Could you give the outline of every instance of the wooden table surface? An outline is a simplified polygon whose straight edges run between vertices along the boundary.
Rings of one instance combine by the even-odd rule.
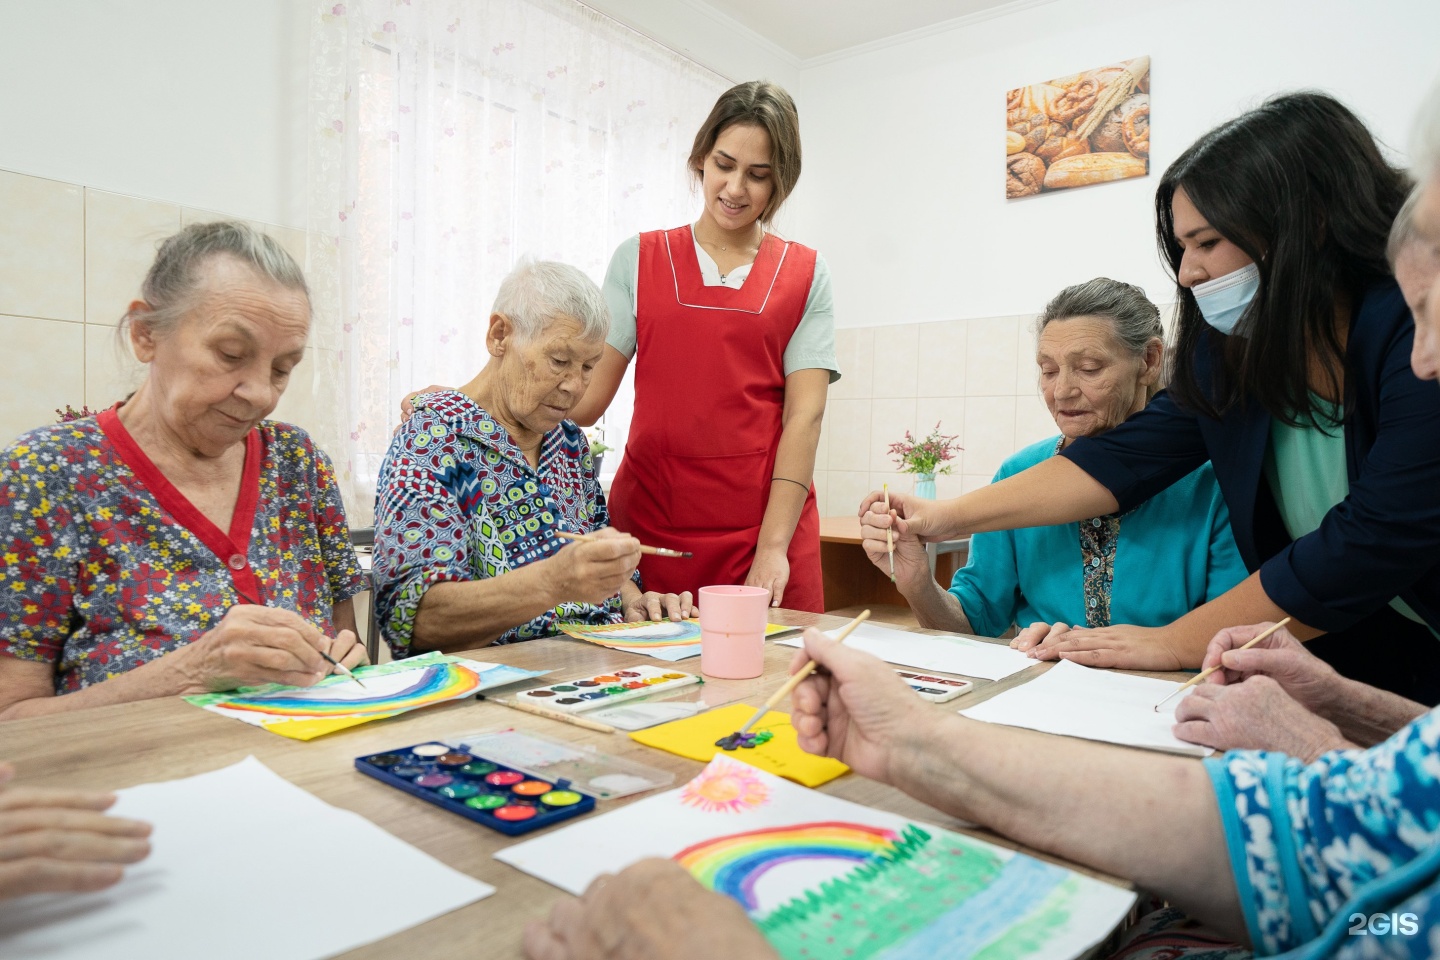
[[[192,706],[177,697],[112,706],[0,724],[0,758],[16,762],[20,784],[112,790],[205,773],[254,755],[274,771],[333,805],[354,811],[447,864],[498,888],[495,895],[343,956],[354,958],[520,956],[520,933],[527,920],[544,917],[565,893],[491,858],[495,851],[521,840],[490,831],[357,772],[352,765],[356,757],[459,733],[514,728],[569,742],[587,743],[602,751],[675,772],[677,787],[698,772],[703,764],[637,744],[624,735],[593,732],[482,701],[465,700],[363,725],[307,742],[294,741]],[[655,660],[563,637],[464,652],[475,659],[555,671],[539,684]],[[954,830],[961,823],[886,786],[850,773],[819,788],[826,793]],[[708,680],[699,690],[710,707],[740,701],[759,706],[784,678],[795,649],[769,643],[764,677],[747,681]],[[1001,681],[976,680],[974,691],[933,709],[950,711],[972,706],[1049,668],[1039,665]],[[844,624],[838,617],[774,610],[773,622],[830,628]],[[356,890],[358,904],[385,896],[384,887]],[[646,795],[600,802],[597,814]],[[698,658],[675,664],[681,669],[698,673]],[[985,832],[977,832],[992,842],[1016,846]]]

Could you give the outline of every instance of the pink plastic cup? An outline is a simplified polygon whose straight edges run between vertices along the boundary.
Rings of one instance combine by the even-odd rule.
[[[704,675],[724,679],[748,679],[761,677],[764,667],[764,641],[768,618],[769,592],[760,586],[703,586],[699,591],[701,638],[701,670]]]

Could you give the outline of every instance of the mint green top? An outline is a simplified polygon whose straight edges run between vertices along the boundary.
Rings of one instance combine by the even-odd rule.
[[[822,368],[829,371],[831,384],[840,378],[835,346],[834,311],[829,270],[823,257],[817,253],[811,287],[800,323],[792,334],[783,355],[783,370],[786,376],[800,369]],[[612,256],[603,288],[610,309],[611,323],[607,343],[629,359],[633,358],[636,348],[636,310],[638,279],[639,235],[621,243]],[[704,285],[740,288],[748,276],[751,265],[744,265],[722,276],[713,259],[697,242],[694,246]]]
[[[1349,484],[1341,408],[1321,398],[1311,395],[1321,414],[1321,420],[1331,425],[1329,430],[1307,425],[1291,426],[1273,419],[1263,469],[1287,531],[1294,540],[1318,529],[1326,514],[1348,496]],[[1389,605],[1403,615],[1423,625],[1427,622],[1397,596]]]

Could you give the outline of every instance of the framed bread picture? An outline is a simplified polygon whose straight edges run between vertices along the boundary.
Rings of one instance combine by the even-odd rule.
[[[1150,58],[1146,56],[1007,91],[1006,100],[1006,198],[1014,199],[1042,193],[1147,175],[1149,168],[1150,112]]]

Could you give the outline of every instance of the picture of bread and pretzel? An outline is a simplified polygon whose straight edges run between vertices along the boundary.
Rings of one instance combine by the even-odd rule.
[[[1015,198],[1061,189],[1141,176],[1148,172],[1150,119],[1149,60],[1146,56],[1007,92],[1006,197]]]

